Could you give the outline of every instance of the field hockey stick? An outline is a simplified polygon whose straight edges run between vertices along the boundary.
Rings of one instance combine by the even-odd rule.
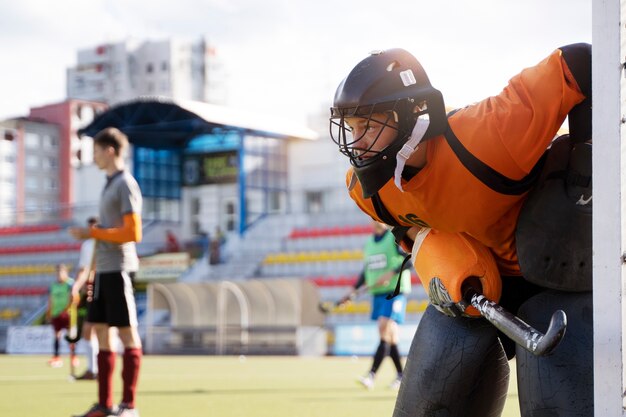
[[[71,344],[78,342],[80,339],[80,332],[78,328],[78,301],[72,300],[71,304],[69,308],[69,327],[66,333],[65,338],[66,341]]]
[[[320,301],[318,304],[318,308],[322,313],[327,314],[331,312],[336,309],[341,307],[361,294],[370,290],[373,287],[364,285],[357,289],[353,290],[349,295],[335,302],[331,301]]]
[[[70,359],[70,371],[69,380],[72,381],[76,380],[75,368],[74,364],[76,355],[76,343],[81,339],[80,330],[78,327],[78,303],[76,300],[72,299],[69,309],[69,326],[67,330],[65,336],[65,340],[69,343],[70,353],[69,355]]]
[[[552,316],[547,330],[545,334],[535,329],[518,317],[506,310],[498,304],[488,299],[471,287],[468,287],[464,293],[464,299],[479,311],[481,315],[493,325],[517,344],[536,356],[542,356],[547,355],[553,351],[562,339],[565,333],[567,324],[567,320],[565,312],[561,310],[555,311]]]
[[[77,343],[81,337],[81,329],[78,327],[83,323],[79,323],[78,316],[78,307],[80,303],[80,294],[76,300],[72,296],[72,301],[69,309],[70,323],[68,331],[65,338],[70,343]],[[90,302],[89,287],[93,284],[96,254],[97,240],[95,240],[92,250],[91,257],[89,263],[89,268],[87,271],[87,277],[83,285],[85,285],[88,299]]]
[[[76,344],[74,343],[70,343],[70,371],[69,380],[73,382],[76,378],[75,360],[76,356]]]
[[[353,290],[349,295],[335,302],[329,301],[325,301],[319,302],[318,307],[321,312],[325,314],[329,313],[335,309],[339,308],[348,302],[352,300],[363,293],[380,286],[386,285],[388,279],[383,276],[376,282],[372,285],[363,285],[358,288]]]

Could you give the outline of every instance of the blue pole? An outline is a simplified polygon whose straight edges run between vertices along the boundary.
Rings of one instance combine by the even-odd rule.
[[[239,179],[239,233],[242,237],[247,227],[246,220],[247,207],[246,206],[246,176],[244,168],[245,153],[244,138],[243,133],[239,133],[239,153],[238,157],[239,171],[238,173]]]

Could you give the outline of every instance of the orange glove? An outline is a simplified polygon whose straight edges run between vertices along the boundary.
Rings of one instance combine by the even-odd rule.
[[[424,228],[417,235],[413,246],[412,257],[415,269],[433,305],[445,314],[452,316],[464,315],[472,317],[480,317],[480,312],[463,300],[464,285],[470,285],[490,300],[498,302],[501,295],[502,287],[501,279],[494,259],[489,249],[473,238],[463,233],[450,233]]]

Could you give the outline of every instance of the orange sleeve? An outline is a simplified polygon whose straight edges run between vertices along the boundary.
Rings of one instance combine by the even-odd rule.
[[[569,112],[574,106],[585,99],[562,56],[560,50],[557,50],[533,67],[527,68],[512,78],[501,93],[459,111],[449,119],[450,125],[465,147],[479,159],[500,173],[512,179],[522,178],[531,170],[554,138]]]
[[[142,238],[142,223],[140,215],[137,213],[130,213],[123,216],[123,223],[122,227],[116,228],[90,228],[90,236],[98,240],[106,241],[115,243],[140,242]]]

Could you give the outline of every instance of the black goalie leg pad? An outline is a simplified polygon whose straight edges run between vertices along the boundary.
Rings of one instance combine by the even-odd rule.
[[[431,305],[426,310],[421,320],[411,346],[403,375],[403,380],[397,399],[393,417],[499,417],[502,412],[508,389],[509,369],[506,356],[497,336],[497,330],[484,320],[461,317],[448,317],[439,312]]]
[[[543,417],[590,417],[594,416],[593,385],[593,326],[592,293],[569,293],[554,291],[546,291],[531,298],[521,306],[518,315],[525,321],[539,330],[546,330],[551,314],[558,309],[565,311],[568,323],[564,338],[550,355],[543,357],[534,356],[522,348],[517,347],[517,367],[518,389],[522,416]]]

